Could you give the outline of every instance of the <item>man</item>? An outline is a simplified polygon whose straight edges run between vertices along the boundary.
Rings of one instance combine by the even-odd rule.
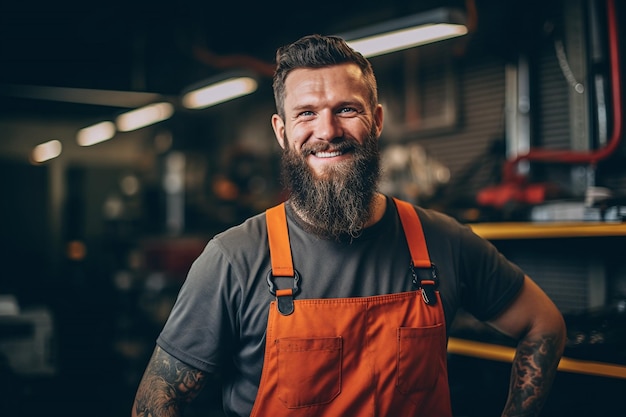
[[[511,374],[509,396],[502,416],[538,416],[544,403],[564,347],[565,329],[561,314],[541,289],[516,266],[510,263],[490,244],[445,215],[384,196],[376,188],[380,172],[377,142],[383,127],[383,110],[377,99],[376,81],[370,63],[336,37],[308,36],[278,50],[274,89],[277,112],[272,118],[272,126],[283,151],[282,178],[290,194],[289,200],[213,238],[193,265],[160,337],[136,394],[131,416],[180,416],[185,405],[195,397],[209,377],[220,376],[224,409],[227,416],[451,416],[446,363],[446,333],[459,306],[497,329],[519,340]]]

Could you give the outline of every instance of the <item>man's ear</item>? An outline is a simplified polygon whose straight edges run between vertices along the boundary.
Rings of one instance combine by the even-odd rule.
[[[377,137],[380,137],[381,134],[383,129],[383,123],[384,117],[383,112],[383,108],[381,104],[379,104],[375,107],[373,118],[374,116],[374,122],[376,126],[377,133]]]
[[[285,145],[284,141],[285,133],[285,124],[282,118],[277,114],[273,114],[271,121],[272,127],[274,131],[275,136],[282,149]]]

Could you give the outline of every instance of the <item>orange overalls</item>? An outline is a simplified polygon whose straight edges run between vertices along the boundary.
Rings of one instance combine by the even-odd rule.
[[[400,417],[409,416],[446,417],[452,416],[447,376],[445,319],[439,293],[436,289],[436,273],[430,261],[419,218],[411,204],[395,200],[408,243],[414,268],[432,271],[432,279],[417,280],[420,287],[417,291],[366,297],[293,300],[298,288],[299,277],[292,264],[284,203],[266,211],[272,271],[268,277],[270,289],[278,301],[271,301],[267,326],[265,356],[260,384],[251,417],[295,416],[335,417],[344,416]],[[294,288],[275,290],[271,276],[294,277]]]

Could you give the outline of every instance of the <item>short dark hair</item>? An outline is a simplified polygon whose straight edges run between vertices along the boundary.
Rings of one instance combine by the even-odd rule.
[[[341,38],[337,36],[324,36],[317,34],[305,36],[294,42],[279,48],[276,54],[276,68],[273,80],[273,87],[277,113],[284,119],[285,80],[292,70],[300,68],[319,68],[347,63],[356,63],[362,72],[369,90],[371,108],[374,109],[378,103],[377,82],[370,62],[361,54],[353,49]]]

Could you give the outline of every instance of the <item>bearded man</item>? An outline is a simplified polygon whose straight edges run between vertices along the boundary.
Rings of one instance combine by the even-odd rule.
[[[210,378],[220,378],[224,412],[228,416],[321,416],[411,416],[448,417],[452,415],[446,360],[447,331],[459,307],[518,341],[504,416],[538,416],[550,389],[564,345],[565,329],[562,316],[550,299],[525,273],[467,227],[444,215],[382,194],[376,189],[380,174],[378,143],[383,127],[383,108],[378,102],[376,80],[370,63],[338,37],[310,35],[278,50],[274,87],[277,113],[270,120],[282,152],[282,180],[289,193],[288,200],[214,237],[192,266],[139,385],[131,416],[178,416]]]

